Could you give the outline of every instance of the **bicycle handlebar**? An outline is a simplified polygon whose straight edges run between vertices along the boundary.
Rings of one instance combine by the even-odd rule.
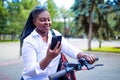
[[[88,64],[90,63],[86,60],[84,59],[86,58],[81,58],[78,62],[77,64],[73,63],[64,63],[65,69],[59,71],[53,74],[49,75],[49,80],[52,80],[60,77],[75,70],[82,70],[82,67],[85,66],[86,66],[88,70],[95,68],[97,66],[103,66],[103,64],[98,64],[94,65]],[[98,59],[97,57],[96,62]]]
[[[70,67],[59,71],[54,74],[52,74],[49,76],[49,80],[52,80],[60,77],[72,71],[74,71],[74,67]]]

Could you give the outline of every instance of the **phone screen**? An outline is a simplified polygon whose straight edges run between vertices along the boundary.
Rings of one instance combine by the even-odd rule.
[[[51,45],[50,49],[53,50],[55,47],[58,41],[60,41],[60,44],[61,44],[62,36],[55,36],[53,37],[52,38]],[[60,46],[60,45],[59,45],[59,46]]]

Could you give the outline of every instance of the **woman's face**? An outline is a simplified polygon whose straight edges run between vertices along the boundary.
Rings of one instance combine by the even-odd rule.
[[[44,11],[42,12],[37,16],[38,17],[33,20],[34,24],[35,25],[38,32],[39,33],[43,33],[41,34],[48,33],[49,29],[50,31],[51,24],[51,20],[50,15],[48,11]]]

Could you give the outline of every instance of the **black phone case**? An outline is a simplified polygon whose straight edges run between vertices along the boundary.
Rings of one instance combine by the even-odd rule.
[[[53,50],[55,47],[58,41],[60,41],[61,44],[62,36],[55,36],[53,37],[52,38],[51,45],[50,49]],[[60,46],[60,45],[59,44],[59,46]]]

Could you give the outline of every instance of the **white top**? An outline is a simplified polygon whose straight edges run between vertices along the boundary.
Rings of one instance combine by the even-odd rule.
[[[25,80],[49,80],[48,77],[51,74],[55,73],[57,69],[59,61],[61,55],[59,54],[56,58],[55,57],[52,61],[47,67],[46,69],[42,70],[39,65],[39,62],[46,56],[46,52],[48,47],[51,42],[52,36],[53,36],[51,32],[52,31],[49,31],[48,36],[48,41],[47,43],[43,41],[43,40],[40,34],[37,33],[36,30],[32,30],[34,31],[28,36],[24,39],[22,50],[22,54],[24,65],[24,69],[22,73],[22,75],[24,79]],[[75,48],[66,41],[64,37],[62,37],[62,43],[61,41],[62,47],[62,52],[71,57],[75,59],[77,59],[77,54],[82,51],[79,51],[81,50]],[[54,30],[53,30],[56,35],[61,35],[58,31]]]

